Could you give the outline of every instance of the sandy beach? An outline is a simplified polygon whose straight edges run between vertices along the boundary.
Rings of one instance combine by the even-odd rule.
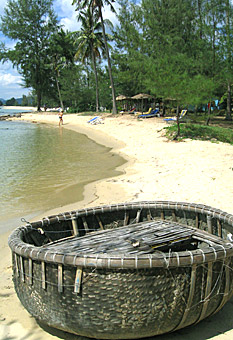
[[[75,114],[65,114],[63,127],[86,135],[93,140],[110,148],[128,161],[118,169],[123,173],[116,177],[98,181],[85,186],[84,200],[79,202],[45,212],[44,216],[77,209],[87,206],[95,206],[103,204],[147,200],[167,200],[200,203],[214,207],[233,214],[233,147],[227,144],[208,141],[185,140],[181,142],[168,141],[164,134],[163,128],[167,125],[162,118],[156,118],[140,120],[132,115],[105,116],[102,124],[92,125],[86,122],[92,117],[82,116]],[[0,281],[1,294],[0,315],[0,339],[25,339],[29,340],[62,339],[82,339],[79,337],[39,325],[34,320],[21,305],[15,293],[11,277],[11,255],[7,243],[8,233],[1,236],[1,249],[0,266],[2,275]],[[219,313],[203,321],[198,325],[186,328],[170,334],[156,337],[157,340],[186,340],[223,339],[228,340],[233,339],[233,298]],[[37,123],[55,124],[58,128],[58,114],[49,113],[37,113],[25,114],[19,119]]]

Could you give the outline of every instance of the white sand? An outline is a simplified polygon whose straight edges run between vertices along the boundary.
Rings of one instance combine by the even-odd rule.
[[[57,212],[73,210],[86,206],[141,200],[168,200],[201,203],[233,213],[233,147],[226,144],[187,140],[182,142],[169,142],[164,136],[163,128],[166,124],[161,117],[143,120],[138,120],[132,116],[105,117],[104,124],[94,125],[86,124],[89,118],[73,114],[64,116],[64,124],[62,128],[68,128],[85,134],[99,143],[112,147],[114,151],[125,157],[128,161],[121,169],[124,173],[117,177],[99,181],[86,187],[84,201],[47,212],[44,216],[53,214]],[[2,248],[1,252],[0,265],[2,275],[0,282],[1,293],[0,318],[0,339],[7,339],[7,336],[17,340],[26,338],[29,340],[44,339],[75,339],[80,338],[50,329],[44,330],[37,325],[35,321],[22,307],[15,294],[11,280],[11,261],[10,252],[7,245],[7,235],[3,235],[1,242]],[[160,340],[182,339],[199,340],[209,339],[228,340],[233,339],[233,298],[218,314],[207,319],[195,326],[186,328],[171,334],[154,338]],[[35,122],[44,122],[58,125],[58,115],[49,114],[26,114],[22,118]]]

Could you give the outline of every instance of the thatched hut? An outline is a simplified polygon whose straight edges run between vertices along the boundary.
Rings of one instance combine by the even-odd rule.
[[[134,101],[138,101],[139,103],[138,107],[141,112],[146,111],[149,107],[148,103],[155,99],[156,98],[148,94],[141,93],[139,94],[138,94],[130,98]]]
[[[124,95],[120,95],[116,97],[116,101],[121,102],[122,102],[122,110],[124,111],[128,111],[130,108],[131,97],[128,97]]]

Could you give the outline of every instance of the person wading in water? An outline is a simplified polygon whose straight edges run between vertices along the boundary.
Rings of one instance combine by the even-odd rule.
[[[62,125],[63,125],[63,115],[64,111],[62,110],[59,114],[59,126]]]

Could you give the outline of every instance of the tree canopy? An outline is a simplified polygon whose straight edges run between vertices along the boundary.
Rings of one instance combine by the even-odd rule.
[[[114,36],[116,44],[114,56],[114,63],[117,72],[116,76],[121,92],[127,95],[132,95],[131,91],[136,92],[148,92],[155,96],[164,98],[169,97],[176,99],[179,104],[183,105],[192,104],[196,105],[206,103],[216,98],[220,98],[222,92],[227,91],[230,101],[232,78],[232,27],[232,6],[229,1],[211,0],[184,1],[180,0],[159,0],[155,1],[143,0],[139,6],[127,0],[120,0],[121,8],[118,16],[119,24],[116,28]],[[230,119],[231,111],[229,106],[228,112]]]
[[[47,52],[48,48],[48,42],[51,35],[56,31],[58,26],[56,16],[52,8],[52,0],[43,0],[39,1],[33,0],[9,0],[7,6],[4,10],[4,14],[1,18],[0,28],[4,35],[13,40],[17,42],[16,43],[13,49],[9,49],[2,52],[1,57],[2,60],[10,60],[17,68],[19,72],[23,77],[25,87],[33,88],[36,92],[37,96],[37,107],[40,111],[41,99],[43,92],[46,92],[50,86],[52,74],[51,73],[47,66],[48,62],[48,56]]]
[[[52,0],[10,0],[1,19],[0,28],[5,35],[16,41],[15,47],[9,51],[1,45],[1,59],[12,61],[22,75],[25,87],[31,87],[37,95],[39,108],[41,99],[58,105],[70,106],[77,110],[87,109],[98,110],[100,104],[116,113],[115,96],[121,94],[130,97],[138,93],[147,93],[161,101],[172,98],[177,108],[191,104],[197,108],[215,100],[225,99],[227,103],[225,114],[227,119],[232,120],[233,46],[233,6],[231,0],[143,0],[139,2],[128,0],[118,0],[119,7],[117,15],[118,23],[111,31],[113,38],[111,52],[109,49],[102,12],[104,5],[114,11],[115,0],[72,0],[82,26],[79,32],[63,32],[58,26],[57,19],[52,9]]]

